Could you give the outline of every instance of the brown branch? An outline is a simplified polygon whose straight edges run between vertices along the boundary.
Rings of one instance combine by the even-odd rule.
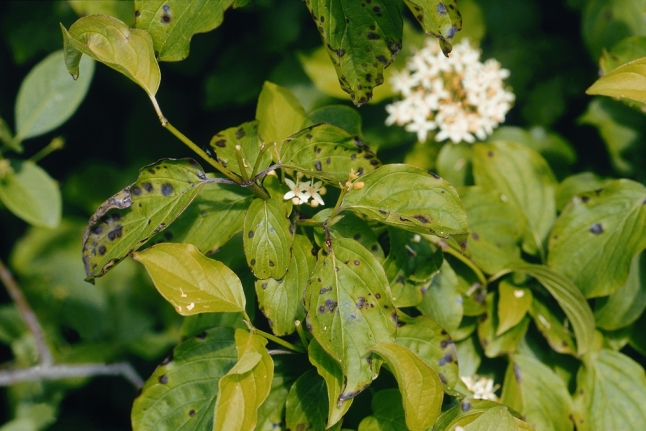
[[[138,389],[145,383],[129,363],[124,363],[106,364],[53,365],[47,366],[38,365],[30,368],[18,369],[7,371],[0,371],[0,386],[7,386],[18,383],[28,381],[56,380],[60,379],[84,377],[104,375],[121,375],[130,382]]]

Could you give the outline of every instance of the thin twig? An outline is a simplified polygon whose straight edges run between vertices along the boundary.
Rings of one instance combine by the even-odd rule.
[[[130,382],[138,389],[145,383],[129,363],[124,363],[106,364],[52,365],[48,366],[39,365],[28,368],[5,371],[0,371],[0,386],[7,386],[27,381],[57,380],[61,379],[107,375],[120,375]]]
[[[0,259],[0,278],[20,312],[24,321],[34,338],[39,357],[39,365],[46,367],[54,364],[53,356],[45,341],[44,333],[36,315],[30,306],[11,273]]]

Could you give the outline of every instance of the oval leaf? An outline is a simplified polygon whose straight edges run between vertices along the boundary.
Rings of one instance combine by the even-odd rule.
[[[514,417],[509,413],[507,407],[503,406],[499,406],[488,410],[471,423],[463,427],[464,431],[514,431],[519,430],[519,428]]]
[[[107,200],[90,219],[83,238],[83,259],[87,276],[86,280],[91,282],[94,278],[99,277],[142,245],[153,235],[162,230],[178,217],[199,192],[202,186],[207,182],[207,178],[198,163],[191,159],[174,160],[166,158],[141,169],[137,182],[127,187]]]
[[[258,131],[259,135],[265,142],[270,143],[274,142],[279,144],[290,135],[300,130],[306,118],[305,111],[297,98],[286,88],[267,81],[266,80],[258,99],[256,110],[256,119],[259,123],[259,127]]]
[[[458,5],[457,0],[433,0],[429,1],[419,0],[405,0],[405,2],[422,27],[425,32],[431,34],[439,39],[441,48],[445,56],[448,56],[452,49],[451,41],[457,32],[462,29],[462,17],[458,9]]]
[[[257,278],[264,280],[269,278],[280,279],[285,275],[291,259],[293,235],[293,228],[290,221],[286,215],[286,208],[283,203],[272,199],[265,200],[255,199],[250,206],[245,217],[243,238],[245,254],[249,267]]]
[[[485,302],[487,310],[484,318],[479,321],[477,329],[478,336],[486,356],[490,358],[500,356],[514,352],[525,336],[531,319],[525,315],[518,324],[498,336],[497,331],[499,323],[495,313],[494,294],[493,291],[487,295]]]
[[[498,285],[498,296],[497,311],[498,323],[496,331],[496,335],[500,335],[520,322],[529,310],[532,303],[533,296],[530,289],[516,286],[504,280]]]
[[[160,70],[154,55],[152,38],[147,31],[136,29],[130,29],[127,25],[115,18],[105,15],[92,15],[78,19],[67,31],[61,24],[63,33],[65,61],[68,71],[75,79],[79,77],[79,65],[82,53],[120,72],[142,87],[152,99],[156,93],[161,79]]]
[[[589,88],[585,92],[590,95],[601,95],[616,98],[622,98],[631,100],[642,103],[646,103],[646,58],[641,58],[620,66],[601,77]]]
[[[433,429],[435,431],[455,431],[456,426],[464,426],[471,423],[486,412],[490,410],[505,407],[498,403],[493,401],[480,399],[464,398],[459,404],[453,407],[442,414],[436,423]],[[520,416],[517,412],[509,411],[516,419]]]
[[[341,364],[345,383],[338,402],[355,396],[367,387],[378,374],[378,365],[367,348],[375,343],[393,341],[396,329],[396,313],[392,302],[387,280],[382,267],[373,255],[357,242],[350,239],[333,240],[333,247],[325,257],[320,251],[317,265],[309,280],[305,295],[305,304],[308,328],[324,349],[337,361]]]
[[[159,292],[184,316],[208,312],[244,312],[246,301],[241,282],[234,272],[222,263],[206,257],[192,244],[180,244],[162,243],[141,252],[133,252],[133,258],[144,265]]]
[[[0,201],[14,214],[29,223],[38,226],[53,228],[59,225],[61,216],[61,195],[57,183],[41,168],[31,161],[8,160],[9,169],[0,180]]]
[[[559,217],[550,236],[548,265],[567,276],[588,298],[609,295],[621,287],[628,277],[630,264],[635,255],[646,248],[646,186],[630,180],[615,180],[602,189],[580,195],[570,203]]]
[[[93,76],[94,68],[94,62],[89,58],[81,60],[80,67],[83,76],[75,81],[71,79],[64,65],[63,56],[63,50],[52,53],[34,67],[23,81],[18,92],[15,109],[16,121],[16,141],[38,136],[57,128],[71,117],[85,97]]]
[[[213,328],[177,346],[170,355],[155,371],[145,384],[140,395],[135,399],[132,411],[132,424],[134,431],[147,431],[153,429],[163,431],[187,431],[210,430],[213,426],[214,408],[218,391],[218,381],[236,364],[237,358],[233,328]]]

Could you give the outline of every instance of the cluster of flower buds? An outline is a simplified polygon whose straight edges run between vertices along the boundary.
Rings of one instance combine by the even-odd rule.
[[[499,385],[494,385],[493,379],[484,377],[479,377],[477,374],[472,376],[461,376],[461,379],[465,384],[470,392],[474,394],[473,398],[489,400],[494,401],[498,401],[498,397],[495,395],[495,391],[499,388]]]

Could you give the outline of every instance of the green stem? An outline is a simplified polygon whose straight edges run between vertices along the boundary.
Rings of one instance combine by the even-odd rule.
[[[302,323],[300,320],[296,320],[295,323],[296,330],[303,346],[307,349],[309,343],[302,327]]]
[[[258,156],[256,159],[251,175],[251,178],[255,178],[259,169],[261,160],[265,152],[267,151],[268,147],[264,142],[262,142],[260,148]]]
[[[510,269],[504,269],[495,274],[491,275],[487,280],[488,283],[492,283],[498,279],[512,272],[514,272]]]
[[[65,140],[61,137],[55,137],[47,146],[42,149],[37,153],[30,158],[29,160],[36,163],[48,155],[55,151],[59,150],[63,148],[65,144]]]
[[[241,146],[240,145],[236,145],[235,147],[235,151],[236,157],[238,164],[244,183],[249,183],[249,177],[247,171],[247,167],[246,163],[242,154]]]
[[[462,254],[462,252],[455,249],[449,244],[441,239],[441,238],[430,235],[424,235],[424,237],[432,243],[441,248],[443,252],[445,252],[451,255],[462,262],[470,268],[476,275],[482,286],[485,287],[488,285],[488,281],[481,270],[472,261]]]
[[[306,351],[301,347],[288,342],[278,337],[255,328],[251,330],[267,339],[276,343],[288,349],[301,353],[306,353]]]
[[[341,192],[335,206],[332,215],[328,218],[331,219],[333,218],[338,214],[340,206],[345,196],[348,192],[348,187],[344,186],[341,187]]]

